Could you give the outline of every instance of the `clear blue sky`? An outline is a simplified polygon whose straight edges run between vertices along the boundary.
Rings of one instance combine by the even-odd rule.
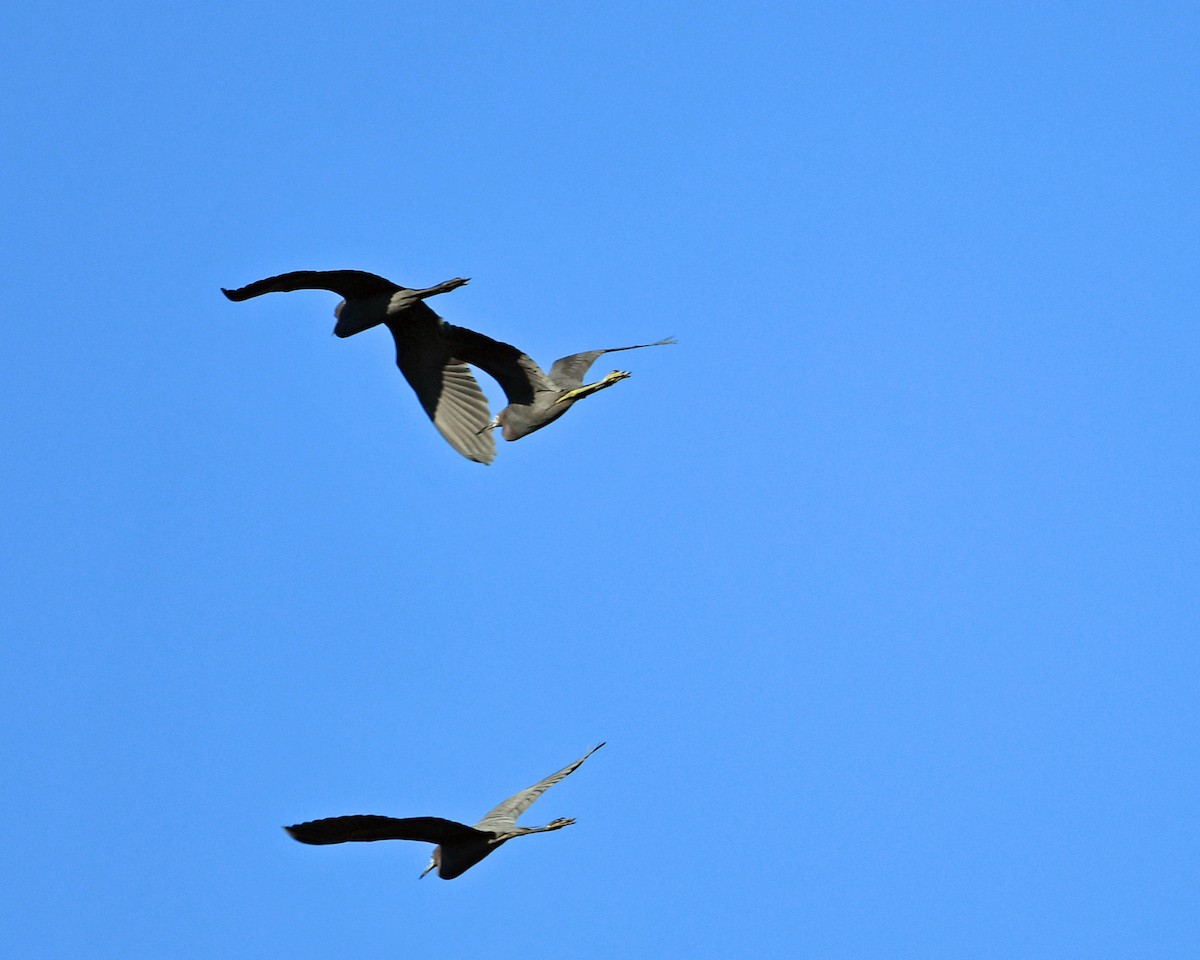
[[[0,953],[37,958],[615,957],[1182,958],[1198,954],[1198,564],[1200,13],[1184,3],[830,4],[80,3],[16,1],[0,12],[0,221],[5,299],[0,737],[5,835]],[[677,335],[679,346],[621,355],[634,376],[478,467],[438,438],[395,368],[386,330],[333,339],[333,295],[310,291],[231,305],[217,289],[297,269],[361,268],[416,287],[464,274],[472,284],[435,302],[447,319],[518,344],[537,359]],[[603,739],[610,744],[529,810],[528,823],[575,816],[576,827],[513,843],[457,880],[417,879],[429,848],[403,843],[316,848],[290,842],[280,825],[335,814],[439,815],[468,821]]]

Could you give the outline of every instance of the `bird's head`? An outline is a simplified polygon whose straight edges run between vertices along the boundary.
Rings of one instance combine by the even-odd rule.
[[[510,405],[495,415],[492,419],[479,433],[492,429],[500,429],[502,437],[507,441],[517,440],[540,427],[541,423],[532,423],[525,407],[518,405]]]
[[[439,846],[434,849],[429,863],[423,872],[421,873],[419,878],[423,878],[440,865],[440,854],[441,848]]]
[[[497,429],[503,425],[502,417],[503,411],[501,413],[497,414],[483,427],[477,431],[477,435],[482,434],[489,430]]]
[[[570,404],[552,407],[548,410],[536,408],[527,404],[512,403],[496,414],[485,429],[500,428],[502,437],[507,441],[514,441],[524,437],[557,419],[569,408]]]

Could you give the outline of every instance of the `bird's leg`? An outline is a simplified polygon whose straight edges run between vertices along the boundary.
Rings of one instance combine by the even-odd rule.
[[[554,402],[561,403],[580,399],[613,385],[618,382],[631,376],[627,371],[614,370],[599,381],[576,388],[565,393]]]
[[[449,292],[460,287],[465,285],[469,282],[469,278],[455,278],[436,285],[429,288],[410,290],[406,292],[411,295],[413,299],[421,299]]]
[[[542,827],[536,828],[532,828],[531,832],[551,832],[573,824],[576,822],[573,818],[559,818]]]
[[[428,288],[418,289],[402,288],[391,296],[388,305],[388,314],[394,316],[414,306],[417,302],[433,296],[451,291],[466,284],[469,280],[461,278],[455,278]]]
[[[526,827],[516,826],[510,831],[496,834],[493,838],[487,841],[489,845],[499,845],[514,837],[543,832],[552,832],[575,823],[574,818],[559,818],[544,826],[538,827]]]

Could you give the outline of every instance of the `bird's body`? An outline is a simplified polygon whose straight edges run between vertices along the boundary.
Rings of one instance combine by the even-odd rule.
[[[521,827],[516,824],[517,818],[546,790],[566,777],[604,744],[602,743],[568,766],[505,800],[490,811],[474,826],[435,817],[400,818],[372,815],[360,815],[328,818],[290,826],[284,829],[295,839],[304,843],[318,845],[357,841],[372,841],[392,839],[425,841],[437,844],[422,877],[436,868],[441,879],[454,879],[507,841],[517,836],[553,831],[575,823],[573,819],[557,819],[542,827]]]
[[[296,271],[267,278],[236,289],[221,288],[228,300],[241,302],[267,293],[303,290],[324,290],[338,294],[344,299],[335,309],[335,335],[341,338],[349,337],[400,315],[428,297],[448,292],[468,283],[469,279],[457,278],[428,288],[418,289],[405,288],[387,279],[365,271],[351,270],[331,270],[327,271]]]
[[[457,355],[462,334],[472,333],[445,323],[424,301],[427,297],[449,292],[469,282],[459,277],[425,289],[406,289],[384,278],[363,271],[339,270],[335,271],[299,271],[261,280],[235,290],[222,290],[228,299],[239,302],[268,293],[315,289],[328,290],[344,297],[335,309],[335,335],[345,338],[384,323],[395,340],[397,364],[440,434],[464,457],[488,465],[495,457],[495,445],[485,429],[490,417],[486,398],[466,364]]]
[[[529,357],[510,345],[490,340],[486,346],[471,339],[463,343],[463,359],[490,374],[504,389],[508,403],[488,424],[489,428],[500,428],[505,441],[515,441],[557,420],[577,401],[629,377],[629,372],[614,370],[595,383],[584,384],[582,379],[596,359],[608,353],[676,343],[675,338],[668,337],[652,343],[582,352],[558,359],[547,374]]]
[[[558,359],[547,374],[531,358],[512,345],[446,322],[424,303],[426,298],[456,289],[469,281],[458,278],[424,289],[407,289],[376,275],[358,270],[299,271],[265,279],[234,290],[221,289],[229,300],[242,301],[268,293],[315,289],[329,290],[344,297],[335,310],[335,335],[346,338],[383,323],[395,340],[397,364],[439,432],[463,457],[489,465],[496,455],[491,428],[500,427],[505,441],[518,440],[558,419],[578,400],[627,378],[630,373],[614,370],[596,383],[583,385],[582,378],[595,360],[606,353],[674,343],[673,337],[647,344],[582,352]],[[467,365],[479,366],[503,387],[508,403],[495,418],[490,418],[487,400]]]

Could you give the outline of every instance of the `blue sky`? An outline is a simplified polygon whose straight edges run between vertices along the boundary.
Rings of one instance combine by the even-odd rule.
[[[32,4],[19,0],[0,13],[4,278],[10,313],[4,356],[1,749],[7,865],[0,944],[11,957],[195,957],[1192,957],[1200,947],[1197,874],[1198,261],[1196,9],[1184,4],[349,4]],[[469,275],[471,284],[434,302],[447,319],[517,344],[537,359],[677,335],[679,346],[620,355],[632,377],[480,467],[457,456],[432,429],[396,369],[385,330],[334,340],[331,294],[310,291],[231,305],[218,291],[291,269],[370,269],[411,287]],[[528,811],[529,824],[575,816],[573,828],[512,843],[456,881],[417,880],[429,848],[408,843],[302,847],[280,825],[335,814],[439,815],[467,821],[603,740],[609,745]]]

